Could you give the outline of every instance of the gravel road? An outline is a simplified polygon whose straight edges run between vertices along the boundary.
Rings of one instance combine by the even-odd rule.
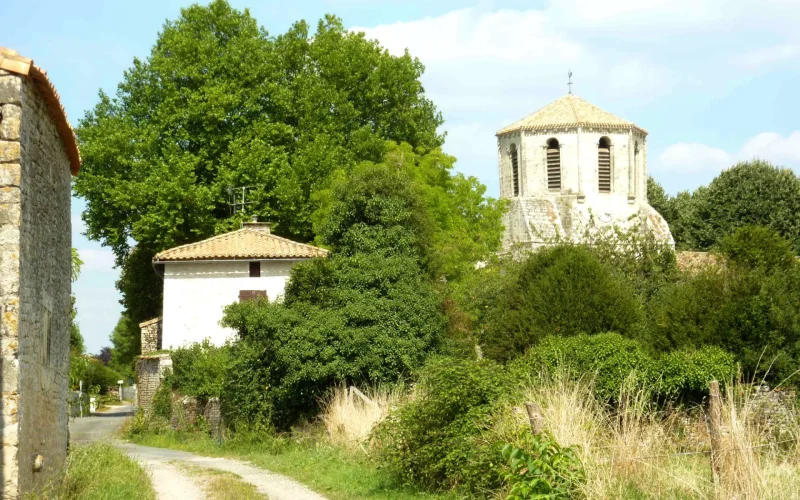
[[[99,440],[110,440],[119,448],[142,464],[150,475],[159,500],[175,499],[188,500],[200,500],[204,498],[204,494],[193,478],[180,470],[174,463],[181,462],[201,467],[221,470],[233,473],[239,476],[245,481],[255,486],[260,493],[264,494],[271,500],[326,500],[324,496],[289,478],[254,466],[246,462],[222,458],[204,457],[181,451],[167,449],[147,447],[115,440],[115,436],[124,419],[133,414],[131,406],[121,406],[112,408],[107,412],[88,417],[71,419],[69,426],[70,430],[70,440],[72,444],[83,444]]]

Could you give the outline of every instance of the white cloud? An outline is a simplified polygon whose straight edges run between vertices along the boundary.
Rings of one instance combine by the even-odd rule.
[[[660,156],[655,166],[655,170],[685,173],[690,173],[710,170],[716,172],[730,166],[732,162],[732,157],[722,149],[711,147],[703,144],[682,142],[669,146]]]
[[[377,26],[372,28],[356,27],[351,31],[363,31],[369,39],[378,39],[392,54],[401,55],[407,47],[412,54],[427,63],[470,61],[513,61],[531,64],[557,60],[564,64],[575,61],[582,50],[577,42],[567,39],[559,33],[542,11],[535,10],[521,11],[502,10],[494,12],[487,12],[472,8],[466,8],[435,17],[428,17],[418,20]]]
[[[778,165],[796,168],[800,167],[800,131],[795,131],[785,137],[780,134],[767,132],[761,133],[746,141],[739,153],[739,158],[743,160],[747,160],[755,158],[765,159]]]
[[[697,143],[677,143],[666,148],[653,165],[655,171],[682,173],[715,173],[731,166],[740,161],[746,161],[754,159],[763,159],[780,166],[800,169],[800,130],[792,132],[787,137],[777,133],[767,132],[760,133],[747,140],[737,152],[729,153],[719,148]]]
[[[732,63],[737,66],[748,69],[754,69],[800,58],[800,44],[782,44],[774,46],[752,50],[734,56],[731,60]]]
[[[79,256],[84,263],[82,268],[82,272],[88,271],[99,272],[117,272],[113,269],[115,262],[114,255],[110,250],[102,249],[78,249]]]

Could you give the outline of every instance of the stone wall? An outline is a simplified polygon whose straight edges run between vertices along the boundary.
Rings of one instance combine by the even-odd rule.
[[[67,409],[69,356],[71,236],[70,209],[70,164],[58,131],[43,97],[28,78],[0,71],[0,109],[3,117],[0,123],[0,307],[2,314],[2,382],[3,496],[13,498],[57,478],[65,462],[67,445]]]
[[[141,354],[147,354],[162,350],[162,333],[163,331],[161,318],[155,318],[139,324],[141,331]]]
[[[172,365],[172,361],[169,354],[160,354],[162,355],[141,356],[137,361],[136,367],[137,385],[137,400],[139,409],[147,413],[151,409],[153,399],[165,375],[167,370],[171,370]]]

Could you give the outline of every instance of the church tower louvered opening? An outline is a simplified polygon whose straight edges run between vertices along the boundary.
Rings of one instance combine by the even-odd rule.
[[[510,147],[510,153],[512,170],[513,184],[513,196],[516,197],[520,195],[519,186],[519,174],[518,151],[516,145],[512,143]]]
[[[554,138],[552,138],[547,141],[547,185],[549,190],[561,190],[561,165],[560,148],[558,140]]]
[[[608,137],[601,137],[598,147],[598,188],[600,193],[611,193],[611,145]]]

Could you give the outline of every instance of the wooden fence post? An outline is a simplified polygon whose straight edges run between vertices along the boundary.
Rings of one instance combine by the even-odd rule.
[[[709,432],[711,449],[711,461],[713,476],[716,484],[719,480],[722,466],[721,459],[722,444],[721,441],[721,401],[719,385],[718,381],[714,380],[709,383],[709,402],[707,420],[707,424]]]
[[[534,436],[538,435],[542,430],[542,424],[543,418],[541,414],[541,410],[537,403],[531,402],[526,402],[525,405],[528,414],[531,431]]]

